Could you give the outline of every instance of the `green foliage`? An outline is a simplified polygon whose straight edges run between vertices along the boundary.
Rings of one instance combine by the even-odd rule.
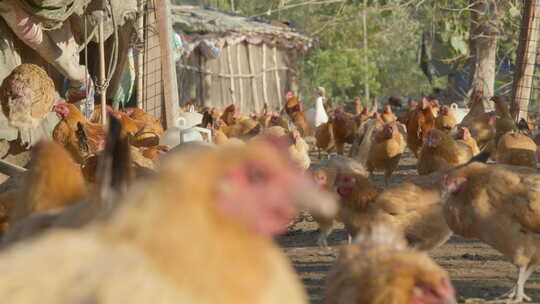
[[[320,1],[299,0],[172,0],[178,4],[202,4],[229,10],[233,4],[237,12],[250,16],[259,16],[269,19],[292,22],[298,30],[315,38],[317,43],[305,56],[302,74],[301,92],[304,100],[309,102],[315,99],[314,87],[324,86],[330,95],[339,101],[350,100],[357,96],[363,97],[365,81],[369,84],[371,95],[378,98],[394,94],[407,95],[417,95],[431,93],[431,87],[419,66],[418,56],[422,32],[426,31],[432,33],[437,42],[433,46],[433,56],[442,62],[447,63],[452,70],[464,70],[469,65],[470,52],[469,48],[471,11],[469,8],[470,0],[430,0],[424,1],[396,0],[367,0],[367,7],[364,7],[365,0],[347,0],[325,4]],[[517,45],[522,4],[521,0],[501,0],[496,2],[507,6],[502,17],[498,35],[499,39],[498,58],[509,58],[514,63]],[[364,10],[367,12],[367,30],[368,50],[364,49],[363,42],[364,36],[362,18]],[[437,79],[435,85],[444,87],[446,84],[444,79]],[[366,65],[364,54],[369,59]],[[497,77],[506,81],[508,77]]]
[[[431,31],[435,32],[438,42],[448,49],[448,53],[444,57],[439,59],[452,63],[457,66],[462,66],[467,63],[470,55],[469,47],[471,15],[470,0],[443,0],[437,1],[433,0],[427,2],[421,8],[418,13],[419,19],[423,20],[424,28]],[[521,19],[522,1],[516,0],[502,0],[497,2],[497,5],[509,7],[506,9],[502,9],[503,14],[501,19],[501,23],[498,28],[499,46],[499,58],[513,54],[512,62],[515,62],[515,53],[517,48],[519,29],[519,23]],[[489,20],[493,16],[489,13],[485,18]]]

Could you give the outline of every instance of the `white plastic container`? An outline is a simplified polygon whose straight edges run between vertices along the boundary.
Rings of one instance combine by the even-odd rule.
[[[452,103],[450,106],[455,116],[456,120],[456,121],[458,124],[462,122],[462,121],[469,111],[469,109],[465,108],[460,108],[456,103]]]
[[[207,134],[207,142],[212,144],[212,133],[210,129],[203,128],[192,126],[194,122],[193,120],[190,120],[184,116],[181,116],[176,119],[174,127],[170,128],[161,136],[160,141],[160,145],[169,145],[172,147],[179,145],[186,142],[200,142],[205,141],[201,133]],[[191,112],[186,112],[182,114],[193,113]]]

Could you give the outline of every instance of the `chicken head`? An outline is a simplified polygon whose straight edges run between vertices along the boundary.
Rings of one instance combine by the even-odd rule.
[[[440,114],[443,115],[449,115],[449,107],[447,106],[442,106],[440,109]]]
[[[335,184],[336,190],[339,195],[343,197],[347,197],[351,195],[354,189],[356,182],[355,178],[353,175],[349,174],[338,174],[335,180]]]
[[[443,185],[443,191],[442,196],[449,195],[454,195],[460,192],[460,191],[466,183],[468,178],[460,176],[455,177],[451,177],[447,175],[443,177],[442,187]]]
[[[343,108],[339,107],[335,110],[334,115],[335,119],[338,119],[336,120],[342,119],[344,115],[344,111]]]
[[[57,115],[58,118],[61,119],[69,115],[70,111],[69,108],[65,102],[60,102],[62,103],[59,103],[54,106],[54,110]]]
[[[394,137],[399,131],[396,123],[390,123],[385,125],[383,130],[385,137],[385,138],[389,139]]]
[[[319,188],[324,188],[327,184],[328,180],[328,176],[326,172],[323,170],[320,169],[312,171],[312,175],[313,179],[317,186],[321,187]]]
[[[290,92],[287,92],[285,96],[287,101],[288,101],[292,98],[294,97],[294,93],[289,91]]]
[[[415,285],[413,289],[412,302],[420,304],[440,304],[455,303],[455,290],[447,277],[441,277],[438,275],[427,273],[423,273],[422,271],[418,271]]]
[[[456,137],[456,139],[460,139],[465,140],[469,138],[470,138],[471,135],[469,129],[466,127],[459,127]]]
[[[426,110],[430,104],[430,102],[425,98],[423,98],[420,104],[421,110]]]
[[[259,234],[272,236],[283,232],[299,210],[306,209],[318,213],[332,215],[337,212],[337,206],[330,196],[320,191],[310,177],[296,166],[289,158],[286,150],[284,150],[280,139],[269,137],[263,141],[258,141],[257,145],[266,145],[272,149],[259,149],[266,152],[249,154],[243,159],[232,166],[224,173],[218,188],[216,201],[218,209],[225,216],[239,220],[247,224],[249,229]]]
[[[441,131],[436,129],[433,129],[428,132],[426,140],[426,145],[429,147],[434,148],[438,146],[443,140],[443,138],[441,134],[440,135]]]

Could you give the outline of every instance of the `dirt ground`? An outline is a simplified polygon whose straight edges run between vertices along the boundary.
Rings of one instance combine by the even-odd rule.
[[[517,270],[512,264],[508,263],[500,253],[479,241],[454,236],[446,244],[428,253],[437,263],[448,271],[455,287],[459,302],[474,303],[482,303],[486,300],[491,300],[504,293],[511,288],[517,277]],[[318,226],[308,215],[302,215],[296,224],[290,228],[289,232],[279,238],[278,242],[285,251],[302,280],[310,298],[310,303],[314,304],[323,302],[326,274],[337,256],[339,246],[346,244],[347,235],[340,223],[335,225],[335,229],[329,238],[329,249],[322,249],[317,246]],[[392,178],[392,182],[398,181],[407,176],[416,175],[415,165],[416,160],[410,153],[401,162],[398,170]],[[526,285],[526,294],[533,298],[534,303],[540,303],[540,273],[536,272],[531,276]],[[374,179],[379,187],[383,187],[382,176],[376,175]]]

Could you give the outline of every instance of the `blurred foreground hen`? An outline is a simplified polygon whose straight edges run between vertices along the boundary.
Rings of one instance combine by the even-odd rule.
[[[361,233],[355,240],[354,244],[343,248],[335,264],[327,277],[327,289],[325,297],[325,304],[447,304],[456,303],[454,289],[446,271],[439,266],[427,255],[406,247],[406,242],[400,234],[382,225],[376,225],[368,231]]]
[[[69,153],[59,144],[51,141],[42,141],[33,147],[32,153],[33,155],[30,165],[30,169],[23,179],[23,183],[18,190],[18,194],[16,203],[10,213],[9,220],[11,224],[24,218],[35,212],[42,212],[67,206],[75,203],[83,198],[88,194],[84,179],[80,168],[71,157]]]
[[[0,286],[0,293],[5,303],[80,303],[89,302],[101,304],[126,303],[166,303],[307,303],[306,295],[288,260],[270,238],[284,230],[299,208],[306,208],[312,213],[332,216],[336,209],[335,202],[326,194],[321,193],[314,184],[288,157],[286,148],[276,148],[277,142],[269,140],[241,147],[201,150],[189,150],[167,158],[161,171],[151,178],[134,185],[119,203],[120,208],[108,221],[92,225],[77,231],[51,231],[39,239],[23,242],[7,249],[0,256],[0,271],[11,278]],[[55,265],[55,272],[50,272],[50,265]],[[193,177],[204,176],[204,180]],[[44,280],[43,273],[49,273]]]

